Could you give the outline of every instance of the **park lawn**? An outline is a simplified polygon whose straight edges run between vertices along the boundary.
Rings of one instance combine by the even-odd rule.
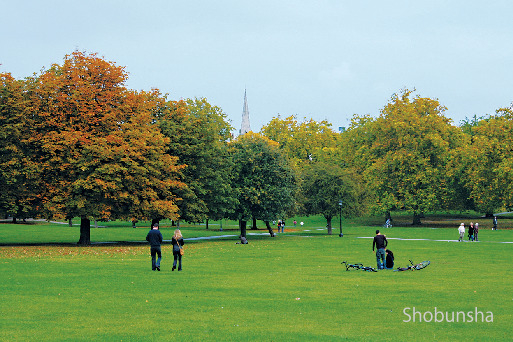
[[[391,238],[389,247],[396,254],[396,266],[406,266],[409,258],[416,262],[428,259],[432,263],[425,270],[411,272],[395,272],[388,270],[372,273],[360,271],[346,271],[341,261],[360,262],[374,267],[376,261],[371,247],[374,227],[347,227],[343,238],[306,227],[311,232],[287,233],[276,237],[252,236],[248,245],[237,245],[234,239],[191,241],[187,244],[183,272],[171,272],[171,245],[163,245],[162,272],[151,272],[148,246],[10,246],[0,247],[0,273],[2,277],[0,297],[0,340],[102,341],[107,340],[141,341],[178,339],[196,341],[232,340],[237,341],[296,341],[383,340],[394,341],[509,340],[513,313],[511,258],[511,245],[499,241],[513,241],[513,233],[509,231],[484,231],[480,243],[460,243],[434,240],[455,239],[455,229],[392,228],[384,232]],[[493,312],[493,322],[422,322],[406,322],[405,307],[412,312],[414,306],[417,311],[474,312],[476,307],[487,318]],[[426,238],[431,240],[400,240]]]

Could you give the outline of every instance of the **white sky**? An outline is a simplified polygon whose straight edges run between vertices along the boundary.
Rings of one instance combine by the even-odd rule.
[[[457,125],[463,118],[494,113],[496,109],[509,106],[513,100],[513,1],[507,0],[367,0],[261,0],[255,1],[233,0],[148,0],[142,1],[120,0],[0,0],[2,35],[0,47],[0,70],[21,79],[57,63],[61,64],[65,55],[77,50],[95,53],[126,68],[130,75],[127,87],[138,90],[159,89],[171,99],[205,97],[213,105],[221,107],[236,129],[240,129],[244,92],[246,87],[252,129],[257,132],[275,116],[295,115],[320,120],[327,119],[334,127],[347,126],[353,114],[378,114],[393,94],[405,88],[416,88],[419,95],[437,99],[448,108],[447,114]]]

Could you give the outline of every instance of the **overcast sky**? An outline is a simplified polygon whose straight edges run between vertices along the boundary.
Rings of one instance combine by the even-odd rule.
[[[457,124],[467,116],[493,114],[497,108],[510,106],[513,99],[513,0],[466,1],[454,0],[316,0],[260,0],[256,1],[230,0],[133,1],[129,0],[56,0],[52,1],[0,0],[2,35],[0,47],[0,70],[21,79],[55,63],[61,64],[65,55],[77,50],[98,54],[106,59],[126,68],[129,73],[128,87],[137,90],[159,89],[171,99],[205,97],[211,104],[221,107],[236,129],[240,128],[245,88],[247,93],[252,130],[257,131],[274,117],[295,115],[320,120],[327,119],[334,127],[347,126],[353,114],[377,116],[393,94],[405,88],[416,89],[418,95],[437,99],[449,109],[445,114]]]

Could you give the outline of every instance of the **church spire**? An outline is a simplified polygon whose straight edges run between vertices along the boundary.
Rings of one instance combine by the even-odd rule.
[[[248,106],[247,101],[246,89],[245,88],[244,99],[244,103],[242,117],[242,121],[241,126],[240,135],[242,135],[251,131],[250,125],[249,114]]]

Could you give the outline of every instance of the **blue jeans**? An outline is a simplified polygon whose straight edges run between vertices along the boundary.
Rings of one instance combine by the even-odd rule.
[[[377,268],[379,269],[383,269],[385,264],[386,253],[384,248],[381,248],[376,251],[377,264]]]
[[[161,257],[162,257],[161,252],[161,248],[159,247],[151,247],[150,250],[152,261],[152,270],[154,270],[158,267],[160,267]],[[158,254],[158,259],[156,258],[157,256]]]

